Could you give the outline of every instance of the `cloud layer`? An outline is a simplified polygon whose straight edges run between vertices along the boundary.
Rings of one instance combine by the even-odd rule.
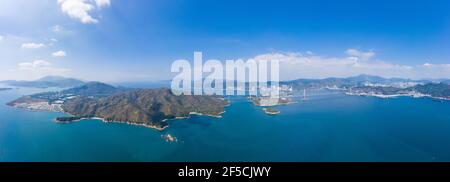
[[[348,49],[346,52],[348,56],[342,57],[325,57],[317,55],[287,52],[289,53],[282,52],[268,53],[255,56],[253,59],[258,60],[276,60],[280,61],[280,75],[281,79],[286,80],[302,78],[315,78],[338,77],[343,77],[354,76],[360,74],[368,74],[386,77],[395,77],[419,79],[426,78],[450,78],[450,64],[431,64],[427,63],[419,65],[407,65],[395,64],[379,60],[374,60],[375,52],[371,51],[366,52],[355,49]]]
[[[71,70],[63,68],[59,68],[53,67],[53,66],[50,62],[43,60],[33,60],[35,61],[27,62],[23,62],[18,64],[18,68],[20,71],[24,71],[30,73],[30,74],[47,75],[62,75],[66,74]]]
[[[352,56],[351,57],[360,59],[364,60],[368,60],[374,57],[375,56],[375,52],[371,51],[363,52],[365,51],[360,51],[356,49],[348,49],[346,52],[348,56]]]

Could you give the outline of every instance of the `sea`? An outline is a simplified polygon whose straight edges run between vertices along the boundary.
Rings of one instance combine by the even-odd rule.
[[[434,100],[429,98],[416,98],[404,97],[385,99],[372,97],[350,96],[338,91],[312,90],[308,92],[307,99],[302,99],[302,93],[293,96],[295,103],[275,108],[282,112],[278,115],[266,115],[261,107],[255,106],[244,97],[229,97],[231,104],[221,118],[214,118],[206,116],[196,116],[186,119],[170,121],[170,127],[162,132],[143,127],[117,123],[104,123],[98,120],[88,120],[67,124],[54,123],[54,118],[65,114],[58,113],[25,111],[7,106],[6,103],[21,96],[49,90],[39,89],[16,88],[12,90],[0,91],[0,161],[84,162],[88,161],[119,162],[138,162],[142,161],[169,162],[175,161],[186,162],[196,161],[205,162],[213,161],[276,162],[333,162],[340,161],[345,162],[422,161],[450,161],[450,102]],[[167,142],[163,136],[169,134],[177,138],[177,142]]]

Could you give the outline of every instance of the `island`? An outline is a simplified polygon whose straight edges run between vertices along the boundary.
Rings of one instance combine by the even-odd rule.
[[[178,142],[178,139],[170,134],[166,134],[161,136],[166,142]]]
[[[281,113],[281,112],[273,108],[263,108],[263,110],[266,114],[271,115],[277,115]]]
[[[58,92],[48,92],[25,96],[8,103],[7,105],[18,108],[39,111],[64,112],[70,116],[64,117],[59,117],[55,119],[59,123],[69,123],[79,121],[85,119],[99,119],[105,122],[118,122],[142,126],[159,130],[163,130],[168,127],[168,121],[173,119],[186,118],[193,114],[200,115],[219,117],[225,112],[225,108],[229,103],[224,98],[217,96],[201,96],[187,95],[175,96],[169,88],[149,89],[128,89],[115,87],[110,85],[98,82],[92,82],[79,87],[68,89]]]
[[[260,96],[258,97],[249,97],[249,99],[254,105],[259,106],[271,106],[286,105],[292,103],[291,99],[286,97],[274,98],[268,97],[264,97]]]

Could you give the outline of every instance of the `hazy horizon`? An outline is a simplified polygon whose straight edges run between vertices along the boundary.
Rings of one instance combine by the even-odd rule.
[[[120,84],[131,83],[129,84],[138,83],[153,83],[170,82],[171,80],[172,79],[160,80],[138,80],[118,81],[108,81],[94,80],[84,79],[73,77],[66,76],[52,75],[47,75],[37,79],[21,80],[0,80],[0,82],[5,81],[36,81],[42,79],[46,77],[58,77],[68,79],[74,79],[79,80],[85,82],[103,82],[113,84]],[[402,79],[414,81],[421,81],[425,80],[430,81],[441,81],[450,80],[447,78],[427,78],[413,79],[409,78],[393,77],[386,77],[375,75],[363,74],[359,74],[357,75],[350,76],[344,77],[334,77],[314,78],[300,78],[285,80],[280,80],[280,82],[292,81],[304,79],[309,80],[315,80],[330,79],[335,78],[342,79],[361,76],[369,76],[380,77],[386,79]]]

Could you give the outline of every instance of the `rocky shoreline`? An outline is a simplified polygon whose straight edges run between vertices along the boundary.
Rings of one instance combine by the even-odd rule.
[[[125,121],[113,121],[107,120],[103,118],[97,117],[84,117],[75,120],[61,121],[56,118],[53,120],[57,123],[66,124],[68,124],[85,120],[99,120],[105,123],[117,123],[133,125],[138,126],[142,126],[148,128],[154,129],[160,131],[162,131],[168,127],[169,126],[160,127],[158,126],[141,123],[137,123]]]
[[[54,120],[56,123],[67,124],[78,122],[85,120],[91,120],[89,119],[95,120],[99,120],[105,123],[119,123],[133,125],[138,126],[142,126],[148,128],[154,129],[158,131],[162,131],[168,128],[169,126],[170,125],[166,125],[162,127],[156,125],[152,125],[143,123],[139,123],[126,121],[122,121],[108,120],[104,118],[96,117],[77,117],[72,115],[68,113],[64,113],[72,116],[56,118]],[[225,112],[225,110],[217,115],[205,114],[194,112],[190,112],[189,115],[207,116],[210,117],[218,118],[220,119]],[[185,117],[176,117],[172,119],[165,119],[161,121],[164,122],[174,120],[188,119],[192,116],[189,116]],[[67,119],[68,120],[63,120],[63,119]],[[73,120],[70,119],[73,118]]]

